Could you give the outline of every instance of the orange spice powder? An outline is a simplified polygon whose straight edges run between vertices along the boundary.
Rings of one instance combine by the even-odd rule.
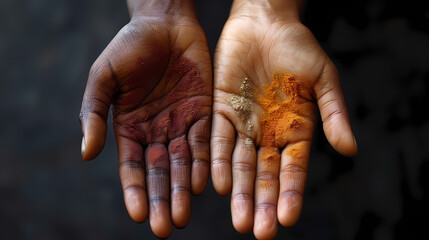
[[[283,147],[288,143],[288,139],[296,132],[308,128],[307,124],[300,113],[299,98],[301,90],[304,87],[302,82],[298,81],[295,75],[288,73],[282,73],[278,72],[273,74],[272,81],[269,85],[264,86],[257,98],[258,102],[263,109],[263,113],[260,122],[262,138],[261,139],[261,147]]]
[[[261,182],[259,185],[259,186],[262,190],[266,192],[270,192],[274,190],[275,190],[276,185],[272,182],[269,182],[265,181],[267,182]]]
[[[290,147],[286,152],[286,155],[290,156],[291,158],[300,162],[302,162],[305,158],[304,153],[303,155],[304,150],[302,146],[301,145],[297,145],[297,146]]]
[[[270,147],[263,147],[261,152],[261,156],[262,160],[266,161],[269,167],[272,163],[279,163],[281,158],[280,155],[279,150],[278,148]]]

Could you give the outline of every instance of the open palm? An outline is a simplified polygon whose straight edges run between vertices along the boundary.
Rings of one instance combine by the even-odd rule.
[[[336,68],[321,48],[310,31],[295,18],[280,17],[249,13],[245,7],[233,12],[225,25],[215,53],[214,71],[213,120],[211,146],[212,179],[216,190],[221,196],[231,192],[231,210],[234,227],[240,232],[248,232],[253,228],[256,238],[272,238],[276,235],[278,221],[285,226],[293,225],[297,220],[301,210],[310,149],[316,118],[317,104],[320,111],[326,136],[333,147],[342,154],[351,155],[356,152],[356,148],[348,119],[348,115],[341,89]],[[274,91],[284,100],[292,97],[276,92],[281,90],[267,88],[277,76],[289,76],[299,87],[293,102],[296,109],[282,109],[282,113],[293,112],[294,120],[284,115],[278,119],[266,121],[267,110],[260,101],[268,91]],[[278,131],[268,124],[288,124],[288,121],[299,126],[291,132]],[[266,134],[275,134],[275,141],[266,141]],[[254,89],[250,93],[243,90],[250,87]],[[281,84],[288,85],[284,80]],[[270,126],[273,132],[269,133]]]
[[[103,148],[106,134],[106,121],[109,109],[112,104],[113,124],[119,155],[119,172],[124,193],[125,204],[130,215],[137,222],[145,221],[148,215],[152,229],[158,237],[166,237],[171,233],[172,223],[177,227],[183,227],[188,223],[190,216],[190,193],[199,194],[204,190],[209,172],[209,144],[212,97],[212,80],[211,61],[205,36],[198,22],[190,19],[174,20],[149,17],[139,17],[134,19],[120,31],[95,62],[91,69],[84,97],[80,116],[84,138],[82,142],[83,159],[88,160],[95,158]]]

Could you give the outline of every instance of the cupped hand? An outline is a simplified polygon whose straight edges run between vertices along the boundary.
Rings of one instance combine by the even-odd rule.
[[[277,231],[278,221],[284,226],[291,226],[297,221],[302,207],[304,190],[307,174],[310,147],[316,120],[316,109],[320,110],[324,131],[329,142],[337,151],[345,155],[354,155],[357,150],[336,68],[309,30],[300,22],[297,7],[276,8],[266,5],[262,6],[244,1],[236,1],[232,8],[231,14],[224,28],[215,53],[214,72],[213,119],[211,145],[211,171],[214,187],[219,194],[225,195],[231,192],[231,211],[233,224],[236,230],[243,233],[252,230],[257,238],[273,238]]]
[[[204,189],[209,175],[209,148],[212,96],[212,77],[211,60],[205,35],[195,17],[184,17],[182,13],[174,16],[169,8],[164,14],[144,15],[133,17],[130,23],[123,27],[94,63],[91,69],[81,108],[80,118],[84,137],[82,141],[82,156],[84,160],[94,159],[101,151],[105,141],[109,108],[112,106],[113,124],[119,155],[119,173],[123,189],[125,204],[131,218],[137,222],[144,222],[148,215],[152,231],[159,237],[166,237],[172,232],[172,224],[179,228],[184,227],[190,220],[190,194],[200,194]]]

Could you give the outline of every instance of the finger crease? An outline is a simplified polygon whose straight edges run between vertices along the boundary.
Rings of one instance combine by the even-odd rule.
[[[171,191],[171,193],[187,192],[190,192],[190,188],[189,187],[179,186],[172,186]]]
[[[169,203],[169,199],[167,197],[155,196],[153,198],[152,196],[149,200],[149,201],[151,204],[154,203],[161,202],[165,202]]]
[[[246,200],[253,201],[254,196],[252,195],[254,194],[244,193],[237,193],[233,195],[232,194],[232,199],[235,200]]]
[[[149,169],[147,175],[149,177],[164,177],[169,175],[169,171],[167,169],[163,168],[155,167],[156,168]]]
[[[236,170],[236,171],[249,172],[254,172],[256,167],[255,164],[248,162],[233,162],[232,167],[233,171]]]
[[[226,159],[215,159],[213,160],[212,161],[212,166],[219,165],[229,165],[230,161]]]
[[[257,180],[265,181],[269,180],[273,180],[277,178],[278,178],[278,174],[271,172],[261,172],[257,174],[256,179]]]
[[[146,191],[146,188],[143,186],[137,185],[134,185],[130,186],[123,188],[124,191],[129,190],[139,190]]]
[[[276,209],[277,207],[276,205],[271,203],[265,202],[263,203],[257,203],[256,202],[255,207],[256,211],[258,209]]]
[[[342,111],[338,109],[334,111],[333,111],[330,113],[325,117],[323,118],[325,119],[322,119],[323,124],[327,123],[329,121],[338,115],[339,115],[343,112]]]
[[[190,166],[190,160],[185,158],[177,158],[179,159],[174,159],[170,160],[170,163],[171,165],[175,165],[175,167],[180,166]]]
[[[207,166],[209,166],[209,161],[208,159],[196,158],[192,160],[192,163],[195,164]]]
[[[306,175],[308,172],[309,171],[305,168],[301,166],[294,164],[289,164],[281,168],[280,173],[280,174],[295,173],[301,173]]]
[[[289,197],[291,195],[296,194],[302,197],[303,197],[303,193],[299,192],[295,190],[287,190],[282,192],[281,191],[280,196]],[[287,196],[284,196],[285,195]]]
[[[138,160],[127,160],[123,161],[119,163],[119,167],[127,167],[131,169],[142,169],[144,168],[143,163],[140,159],[140,161]]]

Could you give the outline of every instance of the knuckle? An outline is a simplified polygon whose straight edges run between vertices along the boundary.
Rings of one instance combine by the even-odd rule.
[[[130,160],[126,160],[119,163],[119,168],[138,169],[143,169],[144,167],[143,161],[139,160],[128,159]]]
[[[209,166],[209,159],[205,158],[195,158],[192,160],[194,165],[196,164],[205,166]]]
[[[140,185],[134,184],[133,185],[125,186],[123,188],[124,191],[146,191],[146,189],[144,185]]]
[[[171,186],[171,193],[173,194],[184,193],[188,193],[190,192],[190,188],[186,186]]]
[[[232,200],[239,200],[237,201],[244,200],[253,201],[253,194],[240,192],[240,193],[233,194],[232,196]]]
[[[148,169],[147,174],[148,178],[157,178],[168,177],[169,175],[169,170],[165,168],[157,167],[155,167],[151,169]]]
[[[215,167],[221,167],[225,165],[229,165],[230,163],[231,162],[227,159],[219,158],[215,158],[217,159],[213,159],[212,162],[212,166]]]
[[[213,136],[211,139],[212,143],[215,144],[227,145],[231,145],[233,146],[235,142],[234,141],[233,139],[228,137],[222,136]]]
[[[190,144],[201,145],[208,144],[208,143],[210,139],[210,137],[208,135],[204,134],[198,134],[194,135],[195,136],[189,138],[189,142]]]
[[[246,162],[242,161],[241,162],[237,162],[233,163],[232,167],[233,171],[250,172],[255,171],[256,165],[250,162]]]
[[[276,173],[268,171],[262,171],[264,172],[259,172],[256,177],[256,180],[259,181],[265,181],[263,182],[267,181],[274,180],[278,178],[278,175]]]
[[[278,197],[283,197],[290,198],[292,196],[298,196],[302,198],[303,197],[303,193],[297,190],[295,190],[289,189],[284,191],[279,194],[280,196]]]
[[[267,202],[257,202],[255,205],[255,209],[257,210],[272,209],[277,209],[277,206],[275,204]]]
[[[183,167],[190,166],[190,160],[186,158],[181,158],[177,159],[171,159],[170,161],[170,165],[171,163],[172,167]]]
[[[293,163],[285,165],[281,168],[280,173],[283,174],[295,173],[300,174],[307,175],[308,171],[307,168],[304,167],[297,164],[291,164]]]

